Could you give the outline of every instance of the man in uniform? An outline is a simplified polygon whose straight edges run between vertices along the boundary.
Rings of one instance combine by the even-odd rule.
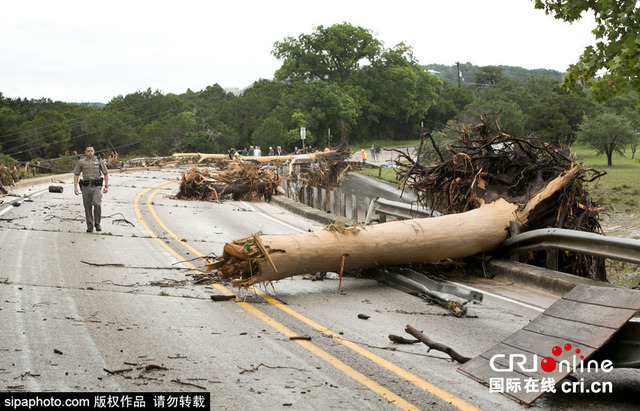
[[[101,229],[100,223],[101,219],[101,205],[102,193],[108,193],[109,181],[108,170],[103,161],[98,160],[94,155],[95,152],[93,146],[87,146],[84,153],[85,157],[80,159],[76,165],[73,172],[74,176],[74,193],[79,196],[79,185],[82,192],[87,228],[86,232],[93,232],[93,226],[99,233]],[[105,184],[103,190],[102,187],[103,178]],[[79,179],[81,172],[83,179]]]

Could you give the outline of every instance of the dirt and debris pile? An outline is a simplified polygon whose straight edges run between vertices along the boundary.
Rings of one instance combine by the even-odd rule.
[[[250,163],[228,162],[223,170],[212,170],[193,167],[183,174],[179,192],[174,198],[179,199],[191,199],[209,201],[218,201],[225,198],[231,198],[235,200],[245,200],[258,201],[262,199],[270,201],[271,197],[276,194],[282,178],[268,167],[257,167]]]

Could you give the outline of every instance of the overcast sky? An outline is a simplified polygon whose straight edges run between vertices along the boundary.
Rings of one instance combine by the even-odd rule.
[[[320,1],[280,0],[245,1],[187,0],[178,1],[116,0],[108,1],[22,0],[2,2],[0,6],[0,90],[6,98],[46,98],[69,102],[109,102],[113,97],[150,89],[168,93],[183,93],[188,89],[198,91],[216,83],[224,87],[245,88],[261,78],[271,79],[281,64],[271,53],[274,42],[312,32],[316,26],[346,22],[369,29],[388,49],[403,41],[413,48],[415,56],[421,64],[467,62],[480,66],[501,65],[554,69],[562,72],[581,55],[585,46],[593,43],[594,19],[589,16],[574,24],[559,21],[534,8],[533,0],[365,0],[324,0]]]

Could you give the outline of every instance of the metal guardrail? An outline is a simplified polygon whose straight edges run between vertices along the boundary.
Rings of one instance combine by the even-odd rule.
[[[365,225],[369,225],[375,214],[380,215],[380,221],[381,223],[386,221],[386,216],[390,215],[403,220],[409,219],[430,217],[439,215],[441,213],[433,212],[433,213],[421,206],[417,205],[394,201],[379,197],[370,202],[365,218]]]
[[[598,257],[618,260],[640,265],[640,240],[629,239],[605,236],[593,233],[564,229],[553,228],[535,230],[515,235],[503,242],[503,247],[507,248],[510,254],[516,254],[520,252],[536,251],[546,249],[566,250]]]

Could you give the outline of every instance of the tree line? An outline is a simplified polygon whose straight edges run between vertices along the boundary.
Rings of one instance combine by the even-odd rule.
[[[283,63],[271,79],[261,79],[238,95],[227,92],[217,84],[196,92],[189,90],[181,94],[167,94],[149,89],[115,97],[105,105],[55,102],[48,99],[9,99],[0,94],[0,162],[66,158],[82,152],[85,145],[90,144],[100,150],[115,150],[122,156],[165,156],[177,152],[223,153],[232,148],[281,146],[289,151],[300,144],[300,127],[306,127],[306,144],[321,147],[380,141],[415,139],[421,129],[445,137],[452,124],[473,125],[485,114],[494,113],[504,132],[516,136],[536,135],[553,144],[570,145],[580,137],[605,154],[631,146],[634,154],[640,128],[637,93],[630,88],[604,103],[596,102],[590,92],[579,87],[569,92],[555,76],[543,71],[525,78],[512,76],[504,67],[488,66],[474,69],[474,82],[460,85],[444,81],[416,61],[410,46],[402,43],[388,49],[367,29],[343,23],[327,27],[319,26],[311,33],[283,39],[275,44],[271,53]],[[608,137],[606,145],[596,140],[615,129],[615,137]]]

